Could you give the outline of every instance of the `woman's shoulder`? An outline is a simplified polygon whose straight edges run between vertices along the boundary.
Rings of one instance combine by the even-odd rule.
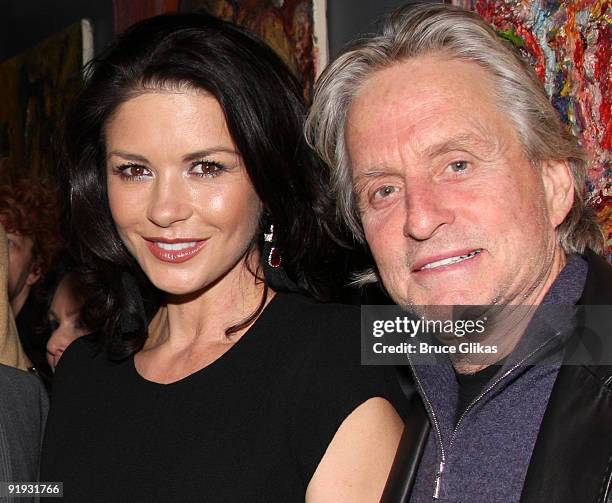
[[[359,368],[361,359],[361,333],[360,310],[359,306],[330,303],[322,303],[302,295],[280,293],[274,301],[273,310],[267,318],[267,331],[274,336],[267,339],[275,345],[296,368],[320,367],[341,369],[349,367]]]
[[[278,315],[276,319],[291,326],[292,330],[303,330],[310,331],[314,329],[325,332],[336,330],[353,333],[360,330],[360,306],[335,303],[323,303],[300,294],[288,293],[277,293]]]

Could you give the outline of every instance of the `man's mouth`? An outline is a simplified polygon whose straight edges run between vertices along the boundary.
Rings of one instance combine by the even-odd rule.
[[[427,263],[416,270],[419,271],[436,269],[436,268],[450,265],[465,261],[471,259],[477,255],[482,252],[482,249],[476,249],[466,254],[449,257],[431,262]]]

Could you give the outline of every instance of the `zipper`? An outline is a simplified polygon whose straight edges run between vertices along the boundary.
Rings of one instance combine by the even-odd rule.
[[[556,340],[556,337],[552,337],[543,343],[522,359],[498,378],[484,391],[479,394],[477,398],[473,400],[462,414],[456,424],[453,430],[449,444],[449,452],[454,441],[459,426],[466,415],[480,400],[510,374],[550,343]],[[431,415],[433,424],[436,431],[441,453],[441,461],[438,466],[434,484],[433,499],[438,501],[440,493],[442,477],[446,462],[446,454],[441,439],[441,435],[438,422],[430,402],[425,393],[416,372],[414,372],[415,380],[428,409]],[[407,356],[410,364],[412,364],[409,354]],[[561,334],[557,331],[556,336]]]
[[[441,438],[441,433],[438,420],[436,416],[430,401],[425,393],[416,371],[412,373],[415,377],[415,381],[420,392],[420,396],[424,399],[424,404],[430,415],[439,445],[441,456],[441,461],[436,475],[433,498],[437,500],[439,497],[441,478],[446,459],[446,456],[443,444]],[[411,366],[413,366],[409,353],[407,358]]]
[[[441,479],[445,464],[444,462],[440,462],[436,475],[434,487],[433,499],[438,499],[439,497],[441,483]]]

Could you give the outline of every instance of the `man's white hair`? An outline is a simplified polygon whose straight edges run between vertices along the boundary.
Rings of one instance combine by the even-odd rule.
[[[494,84],[492,91],[498,110],[513,123],[528,160],[537,169],[543,161],[562,161],[568,163],[573,177],[574,203],[569,213],[557,230],[557,239],[565,253],[582,253],[588,247],[600,252],[603,247],[603,235],[585,201],[587,159],[576,139],[562,123],[531,66],[523,60],[518,50],[496,33],[494,29],[476,14],[458,7],[441,4],[409,4],[390,15],[380,34],[364,36],[328,66],[318,81],[306,127],[306,135],[309,142],[319,153],[331,169],[332,185],[337,197],[339,215],[361,242],[365,240],[353,190],[350,163],[345,142],[345,127],[349,108],[365,80],[376,72],[415,57],[432,54],[440,54],[447,58],[476,63],[488,72]],[[372,273],[361,277],[362,283],[376,280]]]

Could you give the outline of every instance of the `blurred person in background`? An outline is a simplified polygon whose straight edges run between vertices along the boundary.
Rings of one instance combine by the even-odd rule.
[[[13,367],[24,367],[23,362],[26,356],[21,353],[7,294],[8,259],[7,240],[4,228],[0,224],[0,356],[0,438],[0,482],[37,481],[40,448],[43,428],[48,408],[48,401],[46,393],[37,375]],[[26,497],[23,501],[34,501]],[[0,500],[4,500],[0,495]]]
[[[37,296],[35,291],[61,245],[57,194],[51,184],[36,177],[18,172],[10,165],[6,158],[2,163],[3,176],[0,180],[0,222],[6,229],[9,250],[8,297],[17,325],[17,330],[24,350],[34,367],[42,372],[48,371],[46,360],[45,340],[38,336],[36,330],[46,315],[45,305]]]
[[[65,266],[55,272],[55,287],[50,293],[50,303],[46,322],[47,332],[49,336],[46,346],[48,365],[54,370],[67,347],[75,340],[81,336],[86,335],[87,331],[81,320],[80,312],[83,302],[83,291],[77,274]]]

